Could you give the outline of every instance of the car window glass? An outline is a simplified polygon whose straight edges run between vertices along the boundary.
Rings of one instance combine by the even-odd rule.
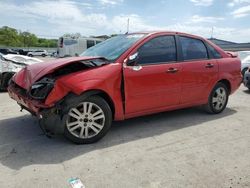
[[[77,40],[73,39],[65,39],[64,42],[65,45],[70,45],[77,44]],[[60,44],[62,47],[63,43],[63,38],[61,38]]]
[[[139,48],[138,52],[139,56],[138,63],[141,64],[151,64],[158,63],[171,62],[176,61],[177,57],[176,47],[175,43],[175,39],[174,36],[162,36],[160,37],[159,37],[152,39],[144,44],[143,46]]]
[[[95,41],[91,40],[87,40],[87,48],[89,48],[95,45]]]
[[[180,41],[183,55],[183,59],[186,60],[204,59],[208,59],[207,49],[206,48],[204,44],[201,40],[187,37],[180,37]]]
[[[221,56],[219,52],[213,47],[211,45],[207,44],[208,48],[209,49],[212,56],[212,58],[219,59],[217,58],[221,58]]]

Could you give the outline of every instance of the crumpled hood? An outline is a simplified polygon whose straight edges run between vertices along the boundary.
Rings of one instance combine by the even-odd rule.
[[[13,78],[13,80],[16,84],[25,89],[28,90],[32,84],[44,76],[51,73],[60,68],[75,62],[79,61],[90,60],[99,58],[101,57],[72,57],[70,58],[66,58],[58,59],[42,63],[38,63],[30,65],[18,72]]]

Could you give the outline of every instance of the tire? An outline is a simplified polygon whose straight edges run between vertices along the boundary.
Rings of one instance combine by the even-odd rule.
[[[1,86],[2,90],[6,91],[9,84],[9,82],[13,75],[12,73],[5,73],[2,77],[2,81]]]
[[[42,57],[46,57],[46,55],[44,54],[42,54]]]
[[[33,57],[33,55],[31,54],[27,55],[30,57]]]
[[[107,102],[102,98],[96,95],[85,98],[83,97],[72,97],[67,100],[65,106],[66,112],[65,110],[63,119],[64,127],[64,134],[66,138],[77,144],[90,144],[95,142],[101,139],[107,133],[111,126],[112,122],[112,113],[110,108]]]
[[[245,73],[248,69],[248,68],[244,68],[241,72],[241,73],[243,77],[244,80],[244,78]]]
[[[208,113],[213,114],[218,114],[220,113],[226,108],[228,100],[229,95],[229,91],[225,84],[224,84],[220,82],[218,83],[217,83],[211,92],[209,96],[208,102],[205,106],[205,109]]]

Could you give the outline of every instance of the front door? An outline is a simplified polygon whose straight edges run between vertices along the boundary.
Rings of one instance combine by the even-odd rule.
[[[125,97],[125,113],[127,117],[132,116],[135,114],[143,114],[148,112],[152,112],[172,106],[180,104],[180,96],[181,86],[180,81],[181,67],[179,63],[177,63],[177,53],[175,40],[175,36],[160,36],[151,39],[138,48],[138,58],[136,62],[136,66],[126,66],[124,69]]]

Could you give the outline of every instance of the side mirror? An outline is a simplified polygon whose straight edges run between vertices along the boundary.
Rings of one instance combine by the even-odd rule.
[[[138,60],[138,52],[135,53],[129,56],[127,64],[129,66],[135,66]]]

